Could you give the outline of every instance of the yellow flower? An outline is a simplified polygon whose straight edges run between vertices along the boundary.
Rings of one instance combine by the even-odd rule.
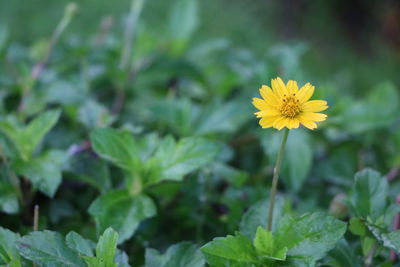
[[[328,108],[327,102],[323,100],[309,100],[314,92],[314,87],[309,83],[305,84],[299,91],[296,81],[289,80],[286,86],[280,77],[271,80],[272,89],[264,84],[259,90],[263,99],[257,98],[253,98],[253,105],[261,111],[255,113],[256,117],[260,119],[259,124],[264,128],[268,128],[273,127],[280,130],[286,127],[290,129],[298,128],[301,124],[312,130],[318,127],[317,126],[316,122],[324,121],[328,116],[319,112],[325,110]]]

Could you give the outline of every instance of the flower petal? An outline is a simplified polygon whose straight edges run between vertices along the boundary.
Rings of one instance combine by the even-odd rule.
[[[292,118],[294,119],[290,119],[288,127],[290,129],[294,129],[299,127],[299,120],[297,119]]]
[[[262,110],[258,112],[253,113],[255,114],[257,118],[265,117],[278,116],[280,115],[280,112],[278,110],[274,109],[265,109],[267,110]]]
[[[279,130],[283,129],[286,125],[287,127],[287,121],[288,119],[284,117],[278,117],[278,118],[274,123],[273,127]]]
[[[326,114],[318,113],[306,112],[301,115],[302,117],[303,118],[307,120],[316,121],[318,122],[326,120],[327,116]]]
[[[314,92],[315,87],[313,86],[309,83],[307,83],[301,88],[297,94],[297,98],[299,99],[300,103],[303,103],[310,99]]]
[[[262,97],[267,103],[274,106],[278,106],[279,104],[279,97],[273,92],[271,88],[265,85],[263,85],[259,90]]]
[[[286,86],[283,82],[281,78],[277,77],[276,79],[272,79],[271,82],[272,88],[274,92],[279,98],[283,98],[286,93],[287,96],[288,92]]]
[[[302,125],[303,125],[307,128],[311,130],[315,130],[313,129],[317,128],[317,124],[315,122],[305,119],[301,117],[299,117],[299,119]]]
[[[323,100],[312,100],[304,103],[302,107],[303,112],[318,112],[328,109],[327,102]]]
[[[287,89],[289,94],[297,94],[298,90],[298,86],[296,81],[290,80],[287,83]]]
[[[253,98],[252,104],[258,109],[260,110],[264,110],[267,109],[272,108],[266,101],[258,98]]]
[[[266,117],[263,117],[259,122],[260,126],[263,128],[268,128],[272,127],[274,123],[279,117],[275,116],[270,116]]]

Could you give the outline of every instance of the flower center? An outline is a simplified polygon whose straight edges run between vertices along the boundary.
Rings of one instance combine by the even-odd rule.
[[[293,118],[297,116],[300,112],[301,111],[300,108],[299,100],[295,97],[295,94],[294,94],[290,96],[284,95],[283,102],[279,110],[282,115],[283,116],[289,118]]]

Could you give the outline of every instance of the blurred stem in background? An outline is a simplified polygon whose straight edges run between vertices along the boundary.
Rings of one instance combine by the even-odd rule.
[[[42,73],[44,69],[47,64],[51,54],[56,44],[76,13],[78,7],[76,3],[69,3],[65,9],[64,15],[54,31],[48,44],[45,52],[42,58],[33,68],[31,72],[31,76],[24,82],[23,86],[21,99],[18,108],[18,112],[21,114],[24,109],[25,102],[27,97]]]
[[[143,8],[143,4],[144,0],[132,0],[130,12],[128,16],[127,22],[125,27],[123,41],[123,45],[119,64],[119,68],[122,72],[122,80],[116,88],[116,93],[112,108],[112,113],[117,114],[120,112],[123,106],[125,95],[125,85],[128,78],[132,63],[131,56],[132,58],[132,51],[133,43],[137,27],[137,23],[140,15]]]
[[[289,132],[289,128],[285,128],[280,149],[278,153],[276,164],[274,170],[273,178],[272,183],[270,195],[269,205],[267,231],[272,231],[273,216],[275,201],[276,194],[279,176],[284,150],[288,136]]]

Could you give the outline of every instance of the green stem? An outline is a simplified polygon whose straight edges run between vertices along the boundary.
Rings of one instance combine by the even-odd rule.
[[[276,164],[274,170],[269,203],[268,223],[267,228],[268,231],[272,231],[273,215],[275,203],[276,192],[277,190],[278,180],[282,162],[284,150],[288,136],[290,130],[286,128],[283,135],[282,141],[279,152],[278,153]]]

